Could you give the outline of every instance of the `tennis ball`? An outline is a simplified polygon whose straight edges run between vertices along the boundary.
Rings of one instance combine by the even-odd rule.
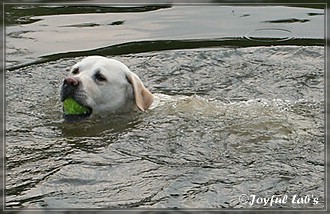
[[[71,115],[76,115],[88,113],[90,111],[87,107],[80,105],[77,101],[70,97],[63,101],[63,106],[64,114]]]

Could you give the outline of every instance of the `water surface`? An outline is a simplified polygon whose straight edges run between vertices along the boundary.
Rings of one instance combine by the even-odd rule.
[[[139,12],[113,12],[78,14],[52,14],[27,18],[39,21],[18,24],[14,22],[7,27],[7,64],[9,68],[6,74],[6,207],[11,208],[120,208],[124,207],[157,208],[247,208],[251,206],[239,200],[242,194],[270,197],[274,195],[282,195],[317,198],[318,203],[294,203],[276,204],[272,207],[293,208],[324,208],[324,69],[323,24],[317,21],[323,20],[322,10],[307,8],[271,7],[194,7],[175,6]],[[75,124],[63,123],[59,91],[62,80],[68,73],[67,69],[86,55],[101,54],[124,62],[130,69],[139,75],[149,90],[160,97],[162,101],[157,108],[146,113],[134,113],[109,117],[99,117]],[[16,32],[22,32],[16,39],[11,36]],[[30,53],[20,54],[17,47]],[[260,203],[251,207],[262,207]],[[33,8],[39,12],[43,8]]]
[[[8,68],[26,63],[32,63],[39,59],[52,60],[66,56],[70,57],[95,54],[113,55],[136,52],[145,52],[154,50],[224,46],[247,46],[274,45],[278,41],[290,45],[323,45],[324,31],[324,11],[319,9],[294,7],[276,6],[181,6],[162,5],[154,6],[137,5],[121,7],[117,5],[116,7],[109,5],[108,7],[94,6],[65,7],[61,6],[41,6],[26,5],[8,8],[6,19],[8,23],[6,30],[6,61]],[[266,42],[272,38],[272,43]]]

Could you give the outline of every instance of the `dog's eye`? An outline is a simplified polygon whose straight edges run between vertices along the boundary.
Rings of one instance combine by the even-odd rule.
[[[107,80],[104,75],[103,75],[99,72],[97,72],[94,76],[96,80],[101,81],[107,81]]]
[[[75,68],[72,70],[72,74],[78,74],[79,72],[79,68]]]

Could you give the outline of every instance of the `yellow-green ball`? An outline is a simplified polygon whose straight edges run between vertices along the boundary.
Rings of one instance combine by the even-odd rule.
[[[63,106],[64,114],[71,115],[77,115],[87,113],[89,112],[89,109],[86,107],[80,105],[77,101],[70,97],[66,99],[65,99],[63,103]]]

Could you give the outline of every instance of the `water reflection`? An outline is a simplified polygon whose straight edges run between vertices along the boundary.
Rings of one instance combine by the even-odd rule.
[[[224,46],[243,47],[265,45],[265,39],[269,45],[324,45],[324,16],[318,9],[280,6],[258,6],[260,7],[223,5],[211,6],[193,6],[187,5],[179,6],[161,5],[119,6],[93,6],[89,5],[81,6],[74,5],[68,6],[7,6],[6,13],[7,27],[6,31],[7,37],[6,61],[7,67],[11,70],[28,65],[59,59],[65,57],[72,57],[91,54],[110,55],[118,55],[123,54],[185,48],[218,47]],[[17,25],[21,18],[31,20],[34,22]],[[50,42],[48,38],[52,38],[54,42]]]

